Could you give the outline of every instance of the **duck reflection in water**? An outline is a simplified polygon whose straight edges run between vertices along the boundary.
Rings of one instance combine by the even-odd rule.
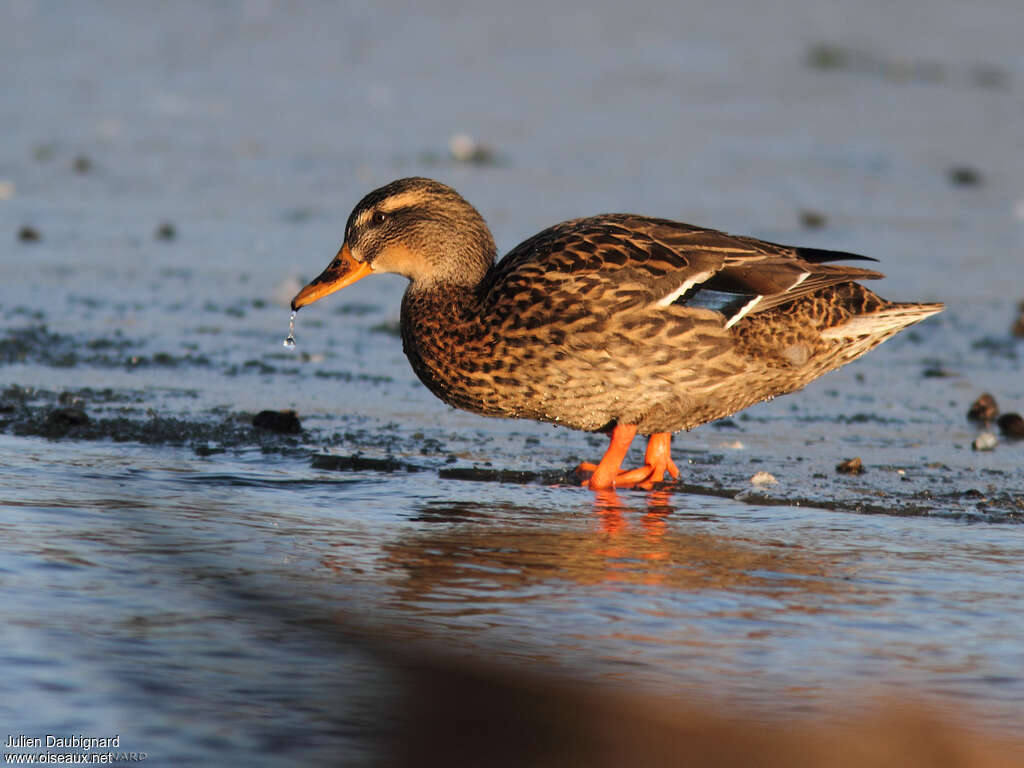
[[[705,524],[710,519],[705,512],[675,508],[678,498],[660,490],[648,493],[640,509],[633,497],[627,505],[613,490],[596,494],[590,524],[582,524],[578,514],[559,515],[520,505],[471,502],[435,502],[422,505],[416,520],[424,524],[386,545],[380,565],[403,606],[416,611],[432,611],[442,605],[447,616],[461,603],[467,612],[496,610],[498,605],[555,599],[562,593],[579,599],[578,585],[600,585],[627,588],[631,585],[660,586],[667,589],[690,591],[714,589],[754,592],[782,600],[774,610],[787,610],[795,593],[833,594],[850,590],[841,566],[826,553],[812,552],[778,541],[758,542],[716,533]]]

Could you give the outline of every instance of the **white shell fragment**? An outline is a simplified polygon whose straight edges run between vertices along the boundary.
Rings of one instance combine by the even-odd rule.
[[[985,431],[979,434],[972,443],[972,449],[978,451],[989,451],[994,449],[998,443],[998,439],[994,433]]]

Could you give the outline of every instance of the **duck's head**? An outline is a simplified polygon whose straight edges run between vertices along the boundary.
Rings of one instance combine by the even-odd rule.
[[[481,281],[494,261],[496,248],[490,232],[479,212],[450,187],[427,178],[414,177],[395,181],[368,194],[358,203],[348,218],[343,245],[326,269],[296,295],[291,304],[294,311],[373,273],[394,273],[410,278],[412,291],[427,289],[441,284],[473,286]]]

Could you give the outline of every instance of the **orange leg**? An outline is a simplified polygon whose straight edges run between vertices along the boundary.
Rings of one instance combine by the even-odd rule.
[[[680,471],[672,460],[670,455],[671,445],[671,432],[651,434],[645,454],[645,463],[650,469],[650,476],[642,483],[643,487],[650,488],[654,482],[662,482],[666,470],[674,480],[679,477]]]
[[[651,435],[647,447],[644,466],[633,470],[620,471],[621,464],[636,433],[636,425],[617,425],[613,431],[609,447],[599,464],[583,463],[579,466],[580,471],[593,473],[586,485],[593,490],[604,490],[616,487],[627,488],[637,485],[649,490],[655,482],[661,482],[666,471],[674,478],[678,478],[680,473],[670,456],[671,433],[658,433]]]
[[[586,485],[593,490],[604,490],[612,488],[619,484],[617,480],[621,474],[619,470],[637,430],[636,425],[628,425],[618,424],[614,427],[611,437],[610,444],[599,464],[584,463],[578,468],[582,471],[589,471],[593,473]]]

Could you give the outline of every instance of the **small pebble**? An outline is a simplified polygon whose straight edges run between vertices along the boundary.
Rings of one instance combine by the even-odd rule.
[[[1010,77],[1008,72],[989,64],[980,64],[972,67],[970,74],[974,85],[985,88],[1004,88],[1008,86]]]
[[[89,418],[83,409],[76,407],[65,407],[52,410],[48,416],[48,420],[51,424],[62,427],[81,426],[89,423]]]
[[[978,435],[972,443],[972,450],[979,451],[989,451],[994,449],[998,442],[996,435],[991,432],[983,432]]]
[[[948,174],[950,181],[954,186],[978,186],[982,183],[983,179],[981,172],[976,169],[969,166],[961,165],[950,167]]]
[[[58,396],[58,403],[62,406],[76,406],[81,404],[82,400],[73,393],[68,391],[63,391]]]
[[[999,428],[1003,435],[1011,438],[1018,439],[1024,438],[1024,419],[1018,413],[1007,413],[1000,417],[997,422]]]
[[[999,412],[998,407],[994,398],[990,393],[982,393],[970,407],[967,413],[967,418],[972,421],[980,422],[984,424],[988,424],[994,421]]]
[[[1024,300],[1018,304],[1019,315],[1011,329],[1013,335],[1019,338],[1024,338]]]
[[[258,413],[253,419],[253,426],[258,428],[283,434],[296,434],[301,433],[302,427],[295,411],[291,410],[281,411],[264,410]]]
[[[836,465],[836,471],[841,474],[860,475],[866,471],[863,465],[860,457],[855,457],[844,461]]]
[[[169,222],[162,222],[157,228],[155,232],[155,238],[158,240],[169,241],[175,239],[177,234],[175,226]]]
[[[804,209],[799,212],[799,219],[801,226],[807,229],[818,229],[827,225],[827,217],[822,213],[817,211]]]
[[[18,239],[22,242],[37,242],[41,239],[41,235],[39,231],[30,225],[23,225],[18,232]]]
[[[777,479],[771,474],[762,470],[754,474],[750,479],[751,484],[756,486],[771,485],[778,483]]]
[[[13,181],[5,180],[0,180],[0,200],[8,200],[14,197],[16,190],[16,186]]]
[[[33,158],[38,162],[47,162],[52,159],[55,153],[55,148],[53,144],[41,144],[33,148]]]
[[[850,51],[840,46],[828,43],[817,43],[809,49],[807,55],[807,65],[813,69],[838,70],[848,68],[852,57]]]
[[[75,172],[81,174],[88,174],[92,169],[92,163],[89,157],[83,155],[79,155],[74,158],[72,166]]]
[[[459,162],[474,164],[488,164],[494,160],[494,151],[488,146],[478,142],[467,134],[461,133],[452,136],[449,142],[449,151],[453,159]]]

